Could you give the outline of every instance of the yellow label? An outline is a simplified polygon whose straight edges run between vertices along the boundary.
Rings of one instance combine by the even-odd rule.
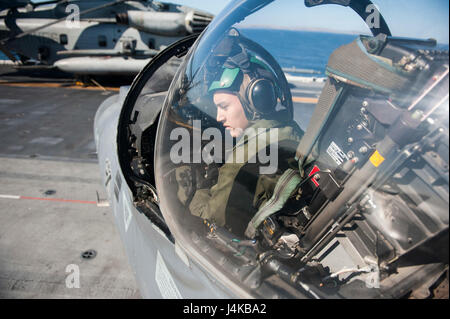
[[[386,159],[376,150],[370,158],[370,162],[376,167],[377,167]]]

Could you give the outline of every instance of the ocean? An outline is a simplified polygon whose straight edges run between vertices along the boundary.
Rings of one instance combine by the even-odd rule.
[[[240,32],[246,36],[262,45],[268,52],[274,56],[282,68],[292,68],[312,70],[323,76],[325,75],[325,67],[328,61],[330,54],[337,48],[345,44],[352,42],[356,37],[356,35],[304,31],[292,31],[268,29],[244,29]]]
[[[318,72],[321,76],[325,76],[325,68],[331,53],[340,46],[347,44],[355,40],[358,35],[354,34],[344,34],[320,32],[302,31],[294,31],[267,29],[258,29],[242,29],[241,33],[251,39],[256,41],[272,54],[283,68],[292,68],[313,70]],[[438,44],[436,50],[449,50],[449,44]]]

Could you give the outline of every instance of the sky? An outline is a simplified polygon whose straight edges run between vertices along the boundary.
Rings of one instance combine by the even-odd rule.
[[[272,25],[276,24],[280,27],[303,29],[326,29],[341,32],[367,32],[368,30],[363,21],[353,12],[347,8],[335,5],[328,5],[305,9],[302,0],[278,0],[248,18],[247,23],[257,25]],[[372,0],[378,5],[394,36],[426,38],[433,37],[441,43],[449,44],[449,0]],[[231,0],[174,0],[169,2],[186,5],[206,11],[217,15]],[[36,0],[33,2],[39,2],[45,0]]]
[[[433,37],[441,43],[449,44],[449,0],[373,0],[379,7],[380,11],[389,25],[393,35],[398,36],[426,38]],[[252,22],[256,24],[269,24],[274,21],[276,16],[283,17],[281,24],[289,28],[321,28],[326,25],[331,26],[330,21],[335,20],[332,27],[335,31],[354,32],[369,31],[364,23],[352,10],[336,5],[329,5],[306,9],[302,0],[278,0],[256,14]],[[195,7],[217,15],[230,1],[220,0],[175,0],[171,2]],[[314,10],[314,15],[308,12]],[[316,18],[321,15],[321,19]]]

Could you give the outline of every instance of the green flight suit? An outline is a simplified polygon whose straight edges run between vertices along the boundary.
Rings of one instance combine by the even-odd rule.
[[[195,215],[221,226],[225,226],[236,234],[242,235],[248,223],[261,205],[271,198],[277,181],[285,169],[296,167],[294,158],[296,149],[304,133],[295,122],[284,123],[276,120],[261,119],[257,121],[245,130],[241,138],[226,159],[225,163],[219,169],[217,183],[209,189],[198,189],[195,194],[189,206],[190,212]],[[270,144],[277,149],[277,169],[271,174],[260,174],[261,166],[265,167],[269,164],[263,164],[258,160],[254,163],[250,160],[261,151],[270,156]],[[272,129],[277,129],[278,140],[270,140],[268,132]],[[236,160],[239,154],[245,154],[244,160]]]

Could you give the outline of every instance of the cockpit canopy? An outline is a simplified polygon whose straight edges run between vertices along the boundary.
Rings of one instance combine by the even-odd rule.
[[[382,3],[343,0],[298,2],[241,0],[232,2],[213,21],[185,55],[174,47],[162,65],[155,62],[154,73],[135,95],[134,113],[129,111],[127,136],[123,139],[133,150],[128,158],[135,173],[132,182],[137,197],[145,199],[145,189],[151,188],[150,201],[157,205],[172,237],[193,258],[213,274],[224,274],[226,286],[242,296],[279,297],[404,297],[406,293],[391,283],[404,279],[410,294],[422,279],[413,274],[419,269],[431,277],[444,271],[448,261],[448,28],[428,27],[431,16],[413,21],[428,28],[406,27],[401,24],[409,19],[407,6],[440,12],[442,5],[397,0],[384,19],[378,10],[383,11]],[[169,65],[171,74],[164,81],[154,80],[160,78]],[[151,90],[158,82],[162,89]]]

